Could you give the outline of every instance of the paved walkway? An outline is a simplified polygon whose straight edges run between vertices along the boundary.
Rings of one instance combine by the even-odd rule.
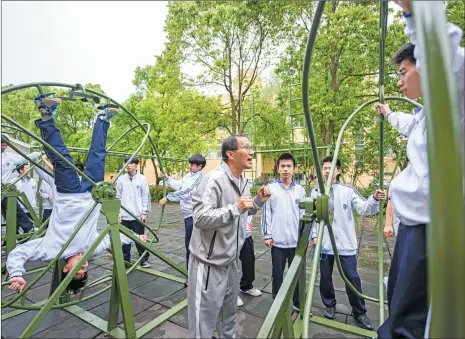
[[[244,305],[239,310],[237,316],[237,338],[255,338],[273,302],[271,295],[271,255],[269,249],[265,247],[261,239],[260,218],[258,215],[254,220],[253,236],[255,243],[256,265],[256,274],[255,287],[263,291],[262,296],[257,297],[241,294]],[[185,285],[139,272],[133,272],[128,277],[132,303],[137,329],[187,297]],[[53,310],[47,314],[34,333],[33,338],[104,338],[103,332],[96,328],[62,310]],[[373,231],[374,219],[361,217],[359,237],[362,239],[359,254],[359,273],[362,279],[362,289],[368,295],[377,297],[377,241]],[[178,205],[167,205],[163,224],[159,231],[160,242],[154,246],[178,264],[185,265],[184,226],[182,217]],[[187,308],[170,319],[161,326],[146,335],[147,338],[187,338]],[[337,301],[337,321],[355,325],[355,321],[351,315],[350,308],[343,282],[335,267],[334,279]],[[30,311],[15,317],[2,321],[2,338],[17,338],[35,315],[36,311]],[[89,281],[107,274],[111,273],[112,263],[107,253],[90,259]],[[109,312],[109,291],[79,306],[106,320]],[[37,302],[47,298],[50,287],[51,273],[47,273],[27,295],[27,303]],[[353,338],[354,336],[311,324],[311,338]],[[154,269],[179,276],[183,276],[152,255],[150,261]],[[367,302],[368,314],[375,326],[379,325],[377,304]],[[323,307],[317,288],[315,292],[313,314],[323,316]],[[160,207],[154,204],[148,220],[153,226],[159,220]],[[385,242],[385,276],[389,266],[389,256]],[[3,287],[2,298],[8,300],[9,290]],[[28,270],[43,264],[38,262],[28,263]],[[97,291],[107,284],[103,284],[87,291],[91,293]],[[105,226],[105,220],[102,216],[99,223],[99,230]],[[392,253],[394,239],[387,242]],[[133,259],[138,257],[133,245]],[[36,275],[28,276],[27,281],[31,281]],[[2,309],[3,315],[12,309]]]

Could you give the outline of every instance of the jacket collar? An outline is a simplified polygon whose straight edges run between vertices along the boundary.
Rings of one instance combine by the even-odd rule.
[[[289,187],[294,187],[296,184],[293,178],[292,179],[291,183]],[[278,183],[282,185],[283,187],[284,185],[284,184],[280,179],[279,177],[276,181]]]
[[[245,185],[242,184],[245,178],[244,177],[242,173],[241,174],[239,179],[234,176],[229,166],[226,162],[223,161],[221,165],[227,175],[231,181],[232,182],[236,185],[241,195],[244,190],[246,186],[248,183],[248,181],[245,181]]]

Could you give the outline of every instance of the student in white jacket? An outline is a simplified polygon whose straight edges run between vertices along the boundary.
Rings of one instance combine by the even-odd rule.
[[[135,156],[128,165],[126,169],[127,173],[118,178],[116,186],[116,196],[121,199],[121,204],[127,208],[132,214],[139,217],[141,222],[146,222],[148,214],[151,208],[149,186],[146,177],[138,172],[139,159]],[[145,228],[141,223],[121,208],[119,218],[122,225],[140,235],[144,234]],[[131,243],[122,245],[124,260],[130,263],[131,259]],[[145,268],[150,267],[149,258],[149,253],[147,252],[140,262],[141,266]],[[136,247],[140,257],[145,250],[142,246],[136,244]],[[130,156],[125,157],[125,163],[129,162]]]
[[[352,210],[355,210],[358,214],[366,216],[376,214],[379,210],[379,200],[387,199],[385,191],[378,190],[367,199],[363,198],[356,189],[339,183],[338,179],[341,172],[341,163],[338,158],[330,192],[329,193],[330,219],[333,229],[340,260],[344,273],[353,286],[361,293],[361,281],[357,271],[357,238]],[[327,258],[320,259],[320,293],[322,301],[326,308],[324,316],[333,320],[336,316],[336,301],[332,277],[334,262],[335,258],[328,231],[325,226],[323,237],[323,245],[327,252]],[[352,314],[360,326],[370,330],[374,328],[366,314],[367,311],[364,300],[356,295],[351,289],[346,286],[346,290],[352,309]],[[333,156],[328,156],[322,160],[322,169],[324,180],[328,182]],[[314,245],[318,236],[316,222],[312,229],[311,237]],[[311,198],[317,198],[320,194],[317,188],[311,191]]]
[[[289,153],[282,153],[277,160],[277,168],[280,175],[279,179],[269,184],[268,187],[271,192],[271,196],[265,204],[263,208],[262,221],[262,229],[265,245],[271,249],[272,265],[272,297],[275,298],[282,284],[283,280],[286,263],[290,266],[295,255],[299,234],[299,221],[304,212],[298,205],[300,200],[306,197],[305,189],[293,180],[293,175],[296,163],[294,157]],[[296,312],[300,311],[299,294],[297,285],[294,292],[293,299],[293,307]]]
[[[426,245],[427,225],[430,221],[428,148],[425,111],[421,108],[415,109],[413,115],[399,112],[391,112],[389,105],[377,103],[376,111],[382,113],[387,121],[402,134],[408,137],[407,152],[410,163],[391,183],[390,188],[391,201],[395,214],[399,216],[400,221],[393,258],[390,266],[387,292],[389,311],[389,316],[378,330],[378,338],[424,338],[428,312],[428,263]],[[400,75],[398,86],[403,94],[411,100],[417,100],[421,95],[421,65],[423,61],[418,49],[411,1],[396,1],[402,7],[406,24],[405,33],[410,39],[410,43],[402,46],[394,55],[393,62],[399,69]],[[453,76],[459,91],[459,101],[461,105],[461,129],[464,134],[465,68],[464,48],[460,46],[462,30],[449,22],[446,27],[450,50],[448,55],[451,57]],[[441,112],[432,112],[432,114],[441,114]]]
[[[38,209],[36,196],[37,192],[37,181],[31,177],[27,174],[17,181],[15,185],[18,190],[19,191],[24,193],[32,208],[35,213],[37,213]],[[21,175],[22,175],[29,170],[29,163],[24,163],[16,167],[16,171]],[[20,204],[22,209],[28,218],[32,220],[32,217],[30,213],[24,205]]]
[[[18,154],[12,153],[6,151],[8,147],[6,141],[9,141],[9,138],[5,135],[1,133],[1,183],[5,184],[10,183],[11,176],[16,166],[20,165],[28,161]],[[26,215],[18,202],[17,203],[16,217],[17,223],[17,233],[20,227],[25,233],[27,233],[33,230],[33,226],[32,222]],[[1,212],[4,219],[6,220],[7,204],[7,198],[4,198],[1,202]],[[28,155],[28,157],[35,161],[39,160],[41,156],[41,152],[34,152]],[[4,246],[6,242],[2,242],[2,246]]]
[[[8,288],[20,292],[24,289],[26,282],[22,277],[25,272],[24,265],[28,260],[35,260],[50,261],[55,257],[69,239],[72,234],[91,209],[95,202],[91,194],[92,184],[84,178],[80,181],[76,171],[52,152],[47,149],[45,151],[54,168],[54,179],[42,172],[42,178],[46,180],[53,189],[53,209],[46,234],[41,238],[32,240],[16,247],[7,257],[6,265],[11,283]],[[96,182],[100,182],[104,180],[107,132],[110,124],[109,120],[117,114],[117,110],[98,107],[93,133],[85,170],[86,175]],[[71,271],[98,236],[97,227],[101,206],[99,203],[89,215],[81,228],[61,256],[66,262],[63,272],[63,278]],[[38,107],[43,118],[35,121],[36,126],[40,129],[42,138],[69,161],[73,161],[64,143],[60,132],[56,126],[53,117],[53,112],[48,107],[41,103]],[[87,278],[88,263],[87,260],[77,272],[66,289],[76,291],[85,285]],[[110,247],[110,239],[107,235],[93,253],[98,253]],[[122,243],[130,242],[129,238],[121,236]],[[139,237],[146,242],[146,236]]]
[[[185,226],[185,236],[186,258],[186,266],[188,269],[189,257],[190,253],[189,246],[192,235],[194,221],[193,220],[192,196],[202,180],[203,176],[202,171],[206,164],[206,160],[201,154],[196,154],[189,157],[189,173],[182,178],[181,182],[177,182],[165,173],[162,175],[165,177],[167,185],[177,191],[168,193],[166,197],[162,198],[159,202],[159,206],[163,206],[167,201],[176,202],[180,202],[181,210],[183,214]]]

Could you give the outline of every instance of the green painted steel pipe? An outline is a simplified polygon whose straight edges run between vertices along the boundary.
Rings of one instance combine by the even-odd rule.
[[[384,240],[383,227],[382,227],[384,219],[383,214],[384,201],[380,200],[379,202],[378,225],[378,247],[377,251],[378,259],[378,283],[379,315],[380,323],[384,321],[384,287],[383,280],[384,256],[383,252]],[[386,34],[387,34],[388,6],[388,1],[380,1],[380,37],[379,60],[379,73],[378,77],[379,81],[379,101],[384,104],[385,100],[384,86],[385,74],[385,58],[384,58]],[[379,124],[379,177],[380,189],[384,189],[384,117],[380,114],[381,118]]]
[[[308,36],[307,44],[305,52],[302,76],[302,98],[304,114],[312,150],[317,178],[321,194],[325,193],[322,173],[320,165],[319,155],[317,151],[317,144],[313,126],[313,122],[311,118],[309,99],[309,81],[310,69],[312,54],[315,43],[320,22],[326,2],[325,0],[320,0],[315,10],[311,30]],[[304,320],[304,329],[307,322]],[[308,323],[307,325],[307,332],[308,330]]]
[[[26,285],[22,292],[15,297],[5,302],[2,299],[1,303],[2,307],[7,307],[11,305],[23,295],[43,277],[48,270],[53,267],[57,261],[69,245],[79,231],[89,216],[95,208],[97,206],[97,202],[95,202],[92,207],[87,213],[71,235],[67,242],[63,246],[61,250],[57,254],[57,255],[46,267],[32,282]],[[102,233],[109,232],[106,228]]]
[[[42,86],[58,87],[62,87],[69,88],[76,90],[81,89],[85,92],[88,92],[102,98],[106,99],[108,103],[112,103],[117,105],[124,111],[145,131],[144,127],[135,116],[135,115],[118,102],[102,93],[95,91],[91,89],[87,89],[83,86],[79,84],[72,85],[63,83],[49,82],[44,82],[40,83],[31,83],[14,86],[2,89],[1,94],[6,94],[14,91],[31,87],[35,87],[38,89],[39,93],[43,94]],[[156,144],[149,135],[148,139],[152,146],[154,150],[158,160],[160,171],[164,171],[162,162]],[[163,206],[160,216],[159,221],[155,229],[158,230],[161,225],[163,218],[165,206]],[[163,184],[163,193],[166,197],[166,184],[164,179]],[[83,174],[73,166],[81,175]],[[42,145],[42,140],[38,140]],[[82,176],[85,177],[87,180],[87,176]],[[20,127],[24,129],[21,125]],[[88,181],[92,183],[94,182]]]
[[[424,99],[427,131],[429,169],[429,192],[431,220],[427,227],[428,275],[428,286],[432,304],[430,338],[465,338],[465,239],[464,182],[463,152],[464,142],[461,136],[460,119],[462,113],[458,93],[458,84],[452,69],[452,57],[457,51],[451,51],[450,40],[446,30],[446,18],[444,4],[439,1],[412,1],[416,32],[418,57],[421,62],[421,72],[422,95]]]
[[[82,256],[63,281],[59,285],[48,299],[46,302],[20,335],[20,338],[29,338],[33,333],[35,329],[39,323],[52,308],[64,291],[82,265],[86,262],[88,258],[95,250],[109,231],[108,228],[101,233],[90,247],[88,251],[83,254]],[[74,233],[70,239],[75,235]],[[54,259],[55,263],[57,258]],[[65,247],[63,245],[63,250]]]

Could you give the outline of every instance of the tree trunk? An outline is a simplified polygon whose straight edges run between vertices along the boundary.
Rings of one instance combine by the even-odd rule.
[[[235,135],[237,134],[237,108],[235,102],[234,97],[231,93],[230,95],[231,106],[232,120],[232,134]]]
[[[155,179],[155,184],[158,185],[158,177],[159,179],[158,170],[154,159],[151,159],[154,169]]]

